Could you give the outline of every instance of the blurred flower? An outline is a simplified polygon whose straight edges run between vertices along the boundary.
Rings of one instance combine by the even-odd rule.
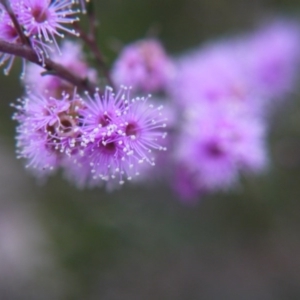
[[[294,86],[300,57],[300,28],[298,24],[278,21],[257,31],[250,35],[210,43],[203,47],[180,57],[176,63],[176,75],[169,85],[169,93],[177,102],[180,106],[186,107],[195,103],[224,101],[235,102],[248,106],[247,110],[264,115],[266,106],[271,100],[285,97],[287,92],[291,91]]]
[[[184,198],[194,197],[198,194],[231,188],[239,181],[239,173],[260,172],[266,167],[268,160],[265,145],[266,141],[267,117],[270,105],[274,99],[283,98],[291,91],[295,82],[300,55],[299,28],[297,24],[279,21],[257,31],[251,35],[211,43],[202,48],[186,54],[176,61],[176,75],[168,86],[168,92],[183,117],[179,123],[179,129],[174,156],[175,164],[174,189]]]
[[[238,181],[239,172],[260,172],[266,167],[267,157],[265,146],[265,127],[262,121],[250,115],[239,106],[235,106],[231,104],[222,105],[210,104],[191,108],[187,113],[184,125],[176,143],[178,145],[175,154],[176,160],[183,172],[182,184],[177,184],[177,189],[182,188],[181,195],[190,194],[196,190],[203,192],[221,190],[227,189],[235,185]],[[178,173],[176,180],[180,182],[180,173]],[[187,184],[189,176],[191,178],[189,184]]]
[[[177,69],[176,76],[169,86],[169,90],[171,94],[178,102],[182,106],[186,106],[203,101],[213,102],[226,100],[227,101],[237,101],[244,102],[250,92],[245,72],[242,68],[239,60],[240,56],[236,43],[233,41],[225,41],[220,43],[210,44],[202,48],[186,54],[179,58],[176,65]]]
[[[269,99],[259,94],[252,88],[246,71],[241,64],[242,58],[240,43],[234,40],[228,40],[217,43],[210,44],[202,49],[186,54],[176,62],[177,71],[176,75],[168,87],[168,93],[170,97],[178,107],[179,111],[184,114],[188,114],[194,110],[197,111],[199,106],[209,107],[213,110],[228,106],[237,107],[250,117],[250,115],[257,117],[265,117],[266,111],[266,105]],[[199,135],[204,134],[199,131]]]
[[[157,40],[149,39],[145,39],[126,46],[113,66],[112,76],[116,84],[130,86],[135,90],[139,90],[147,92],[156,92],[164,89],[173,75],[174,69],[171,61],[165,52],[161,44]]]
[[[288,21],[279,20],[263,27],[243,42],[243,67],[246,71],[252,88],[265,97],[279,99],[285,97],[286,94],[291,92],[294,87],[300,60],[300,28],[299,24]]]

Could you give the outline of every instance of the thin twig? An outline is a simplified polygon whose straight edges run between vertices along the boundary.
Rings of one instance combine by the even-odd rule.
[[[97,44],[97,19],[94,11],[95,11],[93,7],[88,8],[87,10],[89,26],[88,33],[82,30],[78,23],[74,23],[73,25],[75,29],[79,34],[81,39],[85,42],[90,49],[94,56],[95,60],[101,69],[103,73],[103,74],[106,78],[109,85],[113,88],[114,88],[114,86],[112,78],[111,78],[108,66],[107,66],[103,55]],[[92,7],[92,1],[91,1],[87,4]]]
[[[10,43],[6,42],[7,41],[0,40],[0,52],[6,53],[20,57],[21,57],[42,67],[48,71],[53,72],[54,74],[62,79],[67,81],[77,87],[83,91],[87,91],[91,94],[95,94],[96,87],[90,83],[88,79],[78,76],[71,72],[66,68],[48,58],[44,58],[44,63],[40,61],[35,51],[30,47],[26,45],[22,45]]]

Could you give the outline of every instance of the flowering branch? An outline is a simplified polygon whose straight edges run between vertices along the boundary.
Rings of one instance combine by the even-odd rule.
[[[87,78],[83,78],[74,74],[62,65],[55,62],[49,58],[45,57],[41,60],[36,51],[32,46],[30,40],[24,32],[22,27],[13,10],[10,5],[9,1],[5,0],[0,0],[0,4],[1,3],[5,9],[14,25],[14,28],[20,39],[20,43],[18,44],[8,42],[4,40],[0,40],[0,52],[10,54],[21,57],[42,67],[47,71],[42,74],[58,76],[60,78],[68,82],[82,90],[87,91],[91,94],[95,92],[95,86],[92,85]]]
[[[92,95],[95,91],[95,86],[92,85],[87,78],[83,78],[72,73],[68,69],[57,63],[48,58],[44,58],[44,63],[39,59],[35,51],[30,47],[25,45],[21,45],[5,42],[7,41],[0,40],[0,52],[11,54],[16,56],[21,57],[42,67],[64,80],[65,80],[84,91],[88,91]]]
[[[165,151],[164,140],[167,134],[165,130],[167,120],[162,113],[163,106],[149,103],[148,97],[131,97],[129,88],[123,86],[115,93],[108,68],[97,44],[96,35],[97,22],[91,2],[87,8],[89,24],[89,30],[87,34],[77,26],[83,41],[88,45],[109,85],[101,94],[95,86],[97,79],[96,71],[87,65],[80,45],[69,41],[64,41],[60,47],[56,39],[65,37],[61,31],[78,36],[74,23],[79,19],[73,15],[79,12],[70,7],[79,1],[69,0],[54,0],[50,1],[30,0],[15,0],[10,3],[6,0],[0,0],[1,7],[7,9],[0,17],[0,63],[6,63],[10,69],[15,56],[23,58],[23,64],[27,61],[33,63],[28,65],[28,72],[24,82],[33,88],[32,92],[27,89],[25,97],[18,100],[18,104],[13,105],[17,110],[13,118],[19,122],[17,129],[17,152],[19,158],[25,158],[28,162],[27,167],[36,170],[36,174],[41,177],[49,175],[59,168],[63,169],[68,177],[80,186],[89,185],[99,185],[110,180],[109,185],[123,184],[125,179],[130,180],[139,174],[139,165],[143,163],[155,166],[152,150]],[[62,82],[56,78],[44,78],[39,75],[54,75],[67,82]],[[73,86],[86,93],[74,93],[73,97],[68,97],[73,91]],[[60,56],[50,54],[54,48]],[[43,68],[42,72],[35,64]],[[73,28],[64,25],[72,24]],[[85,3],[81,0],[83,8]],[[50,47],[50,43],[55,47]]]

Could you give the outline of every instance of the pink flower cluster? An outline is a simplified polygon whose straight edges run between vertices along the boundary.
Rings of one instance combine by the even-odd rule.
[[[195,197],[199,194],[231,188],[238,183],[240,174],[258,173],[263,171],[268,166],[268,156],[266,148],[266,136],[268,128],[268,113],[280,98],[287,97],[293,86],[300,60],[300,31],[295,24],[281,21],[265,27],[251,35],[224,41],[212,43],[178,59],[177,64],[177,76],[170,85],[169,90],[171,98],[175,100],[180,110],[181,116],[181,124],[179,133],[175,140],[174,158],[176,167],[174,188],[183,198],[188,199]]]
[[[185,112],[184,123],[176,140],[177,147],[175,151],[175,157],[177,168],[175,182],[174,186],[179,194],[187,198],[197,195],[199,192],[202,193],[228,189],[237,184],[240,172],[248,173],[253,172],[257,173],[263,171],[267,164],[268,160],[266,148],[266,123],[263,119],[251,114],[242,106],[238,104],[228,102],[220,104],[204,104],[196,106]],[[185,182],[184,187],[180,182]]]
[[[148,98],[131,98],[129,89],[124,87],[116,94],[108,87],[102,97],[97,91],[92,99],[88,94],[83,99],[75,94],[71,100],[66,93],[59,98],[33,94],[28,92],[26,97],[21,100],[19,104],[15,105],[17,112],[14,117],[19,123],[17,141],[18,154],[20,158],[24,158],[28,161],[27,166],[40,177],[51,173],[60,167],[64,168],[68,178],[72,179],[79,186],[99,184],[106,180],[111,187],[118,183],[123,184],[125,179],[130,180],[135,176],[139,175],[139,165],[146,164],[154,165],[154,158],[152,154],[152,150],[164,151],[163,140],[166,136],[165,128],[166,122],[162,112],[163,107],[152,104]]]
[[[169,122],[168,156],[159,153],[157,158],[163,166],[161,172],[170,179],[176,193],[184,199],[192,199],[204,193],[230,189],[238,184],[240,175],[258,174],[266,170],[269,162],[266,144],[268,125],[268,112],[281,103],[277,101],[287,97],[294,87],[300,55],[300,33],[298,24],[281,20],[263,27],[249,35],[209,43],[176,59],[171,59],[156,40],[143,40],[126,46],[113,66],[113,77],[116,82],[131,85],[135,91],[140,91],[165,94],[165,100],[172,104],[172,112],[167,113],[175,115],[175,122]],[[144,178],[148,182],[153,175],[150,171]]]
[[[79,187],[97,186],[107,181],[106,186],[113,187],[127,180],[149,183],[154,178],[167,179],[180,198],[193,199],[204,193],[227,190],[237,185],[241,176],[260,173],[267,169],[269,162],[266,144],[271,108],[280,105],[280,99],[285,99],[293,89],[300,60],[300,45],[299,26],[293,22],[279,21],[246,35],[210,43],[176,58],[169,56],[157,39],[145,39],[125,46],[112,66],[111,78],[117,89],[102,87],[92,95],[79,93],[72,84],[50,74],[42,76],[43,68],[29,63],[24,80],[27,92],[25,97],[15,105],[17,111],[14,117],[18,122],[17,148],[18,156],[25,159],[28,167],[39,177],[45,177],[61,167],[67,178]],[[76,33],[64,25],[76,21],[74,3],[81,3],[83,10],[85,1],[51,0],[12,0],[11,5],[17,18],[41,59],[46,55],[72,72],[96,85],[101,83],[96,69],[90,68],[86,61],[80,44],[66,40],[59,47],[55,37],[63,37],[61,32]],[[13,24],[5,11],[1,9],[0,38],[13,43],[21,43]],[[0,58],[2,63],[7,61],[10,68],[13,58],[4,53]],[[59,51],[48,53],[49,43],[54,43]],[[153,100],[138,95],[153,93]],[[153,168],[155,162],[159,165],[155,174]]]

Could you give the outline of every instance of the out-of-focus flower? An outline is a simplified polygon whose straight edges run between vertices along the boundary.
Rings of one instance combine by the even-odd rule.
[[[183,182],[187,183],[187,177],[191,177],[190,182],[195,186],[189,186],[186,184],[176,185],[185,189],[188,187],[189,192],[194,190],[203,191],[211,191],[227,189],[233,186],[238,180],[239,172],[261,172],[265,167],[267,162],[267,158],[265,146],[265,127],[262,121],[242,110],[240,106],[235,106],[231,104],[221,105],[215,105],[211,104],[194,107],[191,111],[187,112],[186,121],[177,142],[178,147],[175,154],[177,163],[183,168]],[[180,172],[177,175],[177,181],[180,180]],[[187,194],[186,190],[182,190],[182,195]]]
[[[283,98],[286,94],[291,92],[294,87],[297,73],[300,64],[300,26],[296,23],[281,20],[270,24],[260,29],[243,42],[243,59],[242,64],[246,71],[252,88],[265,97],[278,99]]]
[[[147,92],[154,92],[164,90],[170,79],[174,74],[174,68],[172,62],[165,52],[161,44],[157,40],[149,39],[145,39],[126,46],[115,63],[112,72],[112,76],[116,84],[130,86],[135,90]]]
[[[25,84],[30,86],[36,93],[42,94],[59,98],[63,92],[70,94],[73,94],[74,87],[68,82],[56,76],[48,75],[44,76],[40,74],[45,70],[43,68],[37,65],[32,63],[28,63],[26,72],[24,80]],[[61,49],[62,55],[55,53],[51,55],[51,59],[56,62],[59,63],[75,74],[79,75],[83,78],[88,78],[91,82],[96,83],[97,79],[97,74],[96,70],[89,67],[85,59],[81,44],[68,40],[67,40],[62,43]]]
[[[216,107],[229,104],[233,106],[240,106],[241,109],[254,116],[263,116],[266,112],[266,106],[269,99],[264,97],[253,88],[242,62],[243,53],[240,45],[240,41],[232,40],[228,40],[218,43],[209,44],[202,49],[186,54],[177,60],[177,70],[176,75],[169,85],[168,92],[171,98],[178,107],[181,112],[187,111],[191,111],[196,107],[200,105]]]
[[[178,101],[181,106],[186,106],[206,101],[213,102],[222,100],[245,101],[250,91],[245,73],[240,63],[240,55],[236,43],[227,41],[223,43],[210,44],[203,48],[186,54],[177,61],[177,74],[170,86],[170,94]]]
[[[178,59],[176,64],[177,70],[174,80],[170,82],[169,91],[170,95],[183,107],[197,103],[222,101],[237,102],[247,106],[249,110],[263,115],[266,105],[275,98],[284,98],[287,92],[291,91],[295,82],[300,56],[300,28],[298,24],[278,21],[257,31],[253,34],[212,43],[185,55]]]
[[[180,122],[179,135],[175,143],[177,145],[175,153],[176,174],[174,188],[183,197],[193,197],[198,194],[230,188],[237,183],[241,172],[261,172],[266,166],[268,161],[265,147],[266,137],[266,120],[270,105],[275,98],[284,98],[293,88],[299,64],[300,53],[299,26],[294,23],[279,21],[261,29],[250,35],[211,43],[202,48],[186,54],[176,61],[176,75],[169,85],[168,92],[170,96],[178,106],[183,117]]]

